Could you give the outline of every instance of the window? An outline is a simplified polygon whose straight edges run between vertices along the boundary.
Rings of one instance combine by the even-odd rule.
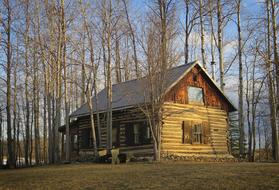
[[[112,145],[115,147],[119,147],[120,143],[119,136],[120,129],[117,125],[116,127],[113,127],[112,130]]]
[[[196,124],[192,126],[192,143],[195,144],[202,144],[203,142],[203,134],[202,125],[200,124]]]
[[[92,144],[92,140],[91,129],[89,128],[84,129],[80,130],[81,136],[81,146],[79,147],[86,149],[86,148],[90,148]]]
[[[71,139],[72,146],[72,150],[77,150],[78,148],[78,136],[79,135],[76,134],[72,135],[72,141]]]
[[[210,130],[208,123],[206,122],[201,122],[186,120],[187,121],[183,121],[182,128],[182,143],[187,144],[209,144]]]
[[[192,86],[188,87],[188,101],[189,103],[200,104],[204,104],[203,97],[203,89],[198,87],[190,87]]]
[[[133,127],[134,138],[134,142],[135,144],[139,144],[140,143],[139,140],[140,135],[139,130],[139,124],[135,124]]]
[[[126,145],[131,146],[135,145],[139,145],[150,144],[151,138],[149,137],[151,137],[150,133],[150,129],[146,122],[140,122],[130,125],[126,125],[125,128],[125,141]]]

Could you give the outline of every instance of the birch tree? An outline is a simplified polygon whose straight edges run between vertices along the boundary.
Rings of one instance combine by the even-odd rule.
[[[223,54],[223,20],[222,7],[221,0],[217,0],[217,9],[218,27],[218,32],[217,30],[218,40],[217,47],[219,55],[219,62],[220,80],[220,86],[222,91],[224,91],[224,71]]]
[[[239,0],[236,2],[237,8],[237,22],[238,40],[238,49],[239,67],[239,86],[238,90],[239,96],[239,102],[238,109],[239,117],[238,115],[239,123],[239,133],[240,131],[239,138],[239,152],[240,156],[243,156],[244,154],[245,149],[244,148],[244,127],[243,108],[243,73],[242,54],[242,42],[241,23],[241,17],[240,13],[241,9],[241,0]]]

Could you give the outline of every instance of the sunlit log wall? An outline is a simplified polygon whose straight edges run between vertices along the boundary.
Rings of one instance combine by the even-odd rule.
[[[164,111],[162,133],[162,153],[169,154],[174,154],[188,156],[193,155],[208,154],[206,155],[215,154],[228,154],[228,140],[227,136],[228,132],[227,113],[222,110],[214,108],[207,108],[203,106],[196,106],[183,104],[173,103],[165,103],[164,107]],[[183,133],[182,126],[184,121],[190,121],[203,123],[207,123],[209,128],[210,133],[209,137],[208,144],[197,144],[183,143]]]

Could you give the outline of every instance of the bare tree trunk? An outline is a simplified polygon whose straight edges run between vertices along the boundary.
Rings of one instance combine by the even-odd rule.
[[[258,118],[258,124],[257,125],[258,129],[257,127],[258,133],[258,139],[259,153],[258,158],[260,162],[261,160],[261,134],[260,125],[261,117]]]
[[[39,41],[38,35],[40,35],[40,27],[39,10],[39,6],[37,1],[35,1],[35,11],[36,23],[34,23],[34,31],[38,32],[37,33],[37,35],[35,37],[35,41],[33,47],[34,48],[33,53],[33,86],[34,106],[34,125],[35,145],[35,160],[37,165],[40,164],[40,138],[39,119],[39,88],[38,69],[39,71],[38,64],[38,60],[37,51],[38,47],[37,45],[37,41]]]
[[[121,63],[120,52],[120,46],[119,48],[120,44],[120,35],[119,37],[116,33],[115,46],[115,68],[116,78],[116,82],[118,83],[122,82],[121,77],[121,68],[120,61]]]
[[[185,35],[184,50],[184,63],[187,64],[189,59],[189,2],[190,4],[189,0],[184,0],[185,4],[186,11],[185,14]]]
[[[4,109],[3,110],[2,105],[0,105],[0,169],[3,164],[3,142],[2,138],[3,140],[2,133],[2,129],[3,117],[2,112]]]
[[[210,39],[211,55],[211,65],[212,79],[215,80],[215,56],[214,39],[214,23],[213,16],[212,12],[213,12],[212,4],[212,0],[209,0],[209,6],[210,12],[209,10],[210,18],[210,22],[211,32]]]
[[[202,60],[203,68],[206,69],[207,69],[206,64],[205,54],[204,41],[204,28],[203,13],[203,0],[199,0],[199,10],[200,20],[200,24],[201,40],[201,50]]]
[[[248,67],[246,64],[247,69],[246,76],[246,82],[247,80],[246,84],[247,88],[246,86],[246,96],[247,112],[246,110],[247,115],[248,131],[248,158],[250,162],[252,147],[252,131],[251,127],[250,112],[250,101],[249,86],[249,80]]]
[[[61,111],[62,87],[62,60],[63,54],[62,56],[63,46],[63,40],[61,22],[61,6],[59,9],[59,15],[60,21],[58,27],[58,43],[57,47],[58,47],[57,53],[56,70],[56,94],[55,101],[56,105],[55,110],[55,119],[54,138],[54,162],[57,163],[60,161],[60,137],[58,129],[61,125]]]
[[[87,100],[90,112],[90,121],[92,132],[93,146],[94,156],[97,157],[98,157],[98,149],[97,145],[96,136],[94,120],[94,112],[93,108],[92,95],[91,93],[93,89],[92,87],[88,87],[87,90]],[[88,86],[93,86],[90,84],[88,84]]]
[[[25,105],[26,112],[25,135],[25,149],[25,165],[28,165],[29,163],[29,159],[32,159],[29,157],[30,147],[30,115],[29,96],[29,91],[28,86],[29,80],[29,59],[28,61],[29,53],[29,28],[30,24],[29,5],[29,0],[26,0],[25,5],[25,32],[24,36],[25,54],[24,58],[25,60]]]
[[[271,19],[272,23],[273,41],[273,47],[274,61],[276,72],[276,83],[277,101],[277,107],[275,111],[277,116],[277,120],[279,117],[279,58],[278,54],[277,37],[277,33],[276,16],[275,9],[276,9],[274,0],[270,0],[271,2]],[[272,153],[274,161],[278,162],[279,161],[279,157],[278,152],[279,154],[278,147],[278,137],[277,128],[273,124],[272,126]]]
[[[133,52],[133,58],[135,65],[135,69],[136,77],[139,78],[141,77],[137,55],[136,45],[135,32],[132,26],[128,12],[126,1],[127,0],[122,0],[122,1],[124,5],[125,13],[129,28],[129,32],[131,40],[132,40]]]
[[[14,89],[13,106],[13,138],[14,140],[13,145],[13,149],[15,153],[15,162],[17,159],[17,143],[16,139],[17,135],[17,126],[19,117],[18,119],[17,116],[17,97],[17,70],[19,58],[19,47],[18,36],[16,36],[16,59],[14,63],[14,70],[13,74],[14,80]]]
[[[106,27],[107,25],[106,32],[107,30],[106,35],[107,33],[106,39],[108,55],[107,62],[107,70],[106,74],[107,78],[107,120],[107,150],[110,150],[112,147],[112,91],[111,72],[111,40],[112,28],[111,24],[112,10],[112,4],[111,0],[109,2],[109,10],[108,19],[104,19]]]
[[[85,103],[85,93],[86,95],[85,88],[86,84],[85,83],[85,79],[86,81],[85,77],[86,73],[85,68],[85,46],[84,48],[85,44],[84,46],[85,42],[85,35],[83,34],[84,36],[82,40],[83,40],[82,47],[82,56],[81,54],[82,62],[82,75],[81,73],[82,77],[81,75],[82,79],[82,86],[81,84],[82,88],[81,101],[81,105]]]
[[[252,121],[251,125],[252,129],[251,128],[252,132],[252,138],[249,142],[252,144],[249,144],[249,161],[254,162],[254,158],[255,144],[255,119],[256,109],[256,105],[257,103],[255,101],[255,61],[253,62],[252,77],[252,107],[251,105],[252,109]]]
[[[275,94],[274,89],[272,73],[271,60],[271,43],[270,36],[271,38],[270,25],[270,7],[269,0],[266,0],[266,7],[267,25],[267,36],[266,34],[267,40],[267,53],[266,68],[268,83],[269,89],[268,87],[269,95],[269,101],[270,115],[270,119],[271,129],[276,129],[277,125],[276,120],[276,106],[274,94]],[[268,149],[267,140],[266,140],[265,141],[265,151],[267,156],[266,158],[268,161],[268,153],[269,155]],[[272,142],[274,142],[273,138],[275,137],[273,135],[272,137]],[[268,139],[266,137],[266,133],[264,138]],[[275,150],[274,147],[273,150]]]
[[[65,116],[66,134],[66,160],[69,161],[71,160],[70,153],[71,153],[70,146],[70,133],[69,120],[70,122],[69,115],[69,110],[68,93],[67,69],[66,58],[66,25],[64,9],[64,0],[61,0],[61,16],[62,24],[61,22],[62,34],[62,42],[61,46],[62,54],[62,63],[64,70],[64,87],[65,91],[64,95],[65,105]],[[63,141],[62,143],[64,143]]]
[[[239,91],[238,89],[239,95],[239,107],[238,105],[239,130],[240,134],[239,135],[239,153],[240,157],[243,157],[244,153],[244,135],[245,137],[244,131],[244,127],[243,108],[243,72],[242,53],[242,42],[241,25],[240,12],[241,4],[241,0],[238,0],[237,5],[237,21],[238,39],[238,49],[239,67]]]
[[[90,58],[91,66],[91,70],[89,78],[93,75],[93,87],[89,89],[86,90],[91,92],[89,97],[87,91],[87,102],[89,102],[90,113],[91,121],[92,133],[93,137],[94,151],[95,155],[98,156],[97,145],[96,139],[97,141],[94,123],[94,112],[92,99],[93,97],[92,91],[94,91],[96,112],[97,122],[98,142],[99,147],[101,144],[101,129],[100,118],[98,108],[98,104],[97,85],[97,71],[98,65],[96,65],[94,57],[93,37],[93,35],[91,31],[90,32],[86,21],[86,30],[89,42]],[[120,66],[120,59],[119,61],[119,68]],[[89,86],[87,87],[90,87],[90,84],[88,84]],[[121,74],[120,72],[120,76],[121,78]]]
[[[47,159],[46,146],[47,140],[46,142],[47,138],[47,76],[46,71],[47,73],[45,66],[44,67],[44,89],[43,106],[43,156],[44,164],[47,164]]]
[[[51,71],[54,71],[54,66],[53,62],[54,62],[53,56],[54,48],[54,42],[53,15],[53,9],[50,7],[55,5],[49,5],[47,0],[45,2],[45,7],[47,15],[48,23],[48,30],[50,37],[50,49],[49,60],[49,64],[47,64],[46,78],[48,82],[47,85],[47,95],[46,100],[47,98],[47,102],[48,128],[48,162],[50,163],[54,163],[54,153],[53,155],[54,150],[54,146],[53,141],[54,143],[53,131],[54,119],[53,115],[52,108],[55,109],[52,105],[53,94],[54,86],[54,80],[50,80],[51,76]]]
[[[11,31],[12,13],[12,9],[8,0],[4,0],[4,2],[3,3],[7,12],[7,20],[5,26],[5,33],[7,37],[6,44],[6,58],[7,62],[6,67],[6,82],[7,86],[6,93],[6,104],[7,124],[7,139],[8,159],[8,165],[11,169],[12,168],[16,167],[15,162],[15,158],[13,146],[11,119],[11,69],[12,59],[11,40]]]
[[[223,54],[223,35],[223,28],[222,13],[222,9],[221,0],[217,0],[217,9],[218,27],[218,43],[219,61],[220,79],[220,86],[222,91],[224,91],[224,71]]]

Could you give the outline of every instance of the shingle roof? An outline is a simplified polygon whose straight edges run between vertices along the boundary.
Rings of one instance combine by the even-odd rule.
[[[131,80],[124,82],[112,85],[112,110],[116,110],[135,106],[149,101],[146,99],[148,93],[147,92],[147,86],[148,84],[146,76],[142,78]],[[168,91],[172,87],[190,71],[197,63],[199,62],[196,61],[176,67],[170,69],[166,74],[165,91]],[[107,87],[101,91],[97,94],[98,100],[98,111],[101,112],[105,111],[107,108]],[[79,108],[71,114],[71,117],[75,117],[87,115],[89,114],[89,109],[87,103]],[[226,96],[221,92],[232,106],[233,106]],[[93,105],[94,112],[96,112],[96,105]],[[93,103],[97,101],[95,97],[93,99]],[[217,84],[212,81],[215,85]]]

